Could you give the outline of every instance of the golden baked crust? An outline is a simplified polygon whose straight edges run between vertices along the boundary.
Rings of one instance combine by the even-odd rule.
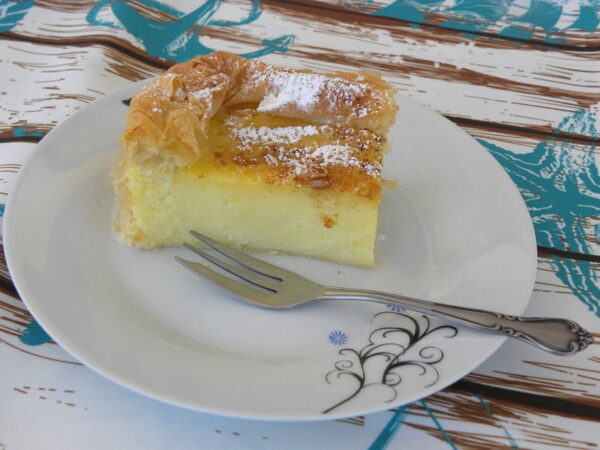
[[[316,190],[329,189],[379,203],[381,193],[381,164],[386,143],[385,134],[394,121],[397,108],[394,97],[395,90],[376,73],[368,72],[322,74],[273,66],[257,60],[248,60],[230,53],[218,52],[175,65],[160,77],[149,82],[131,101],[125,130],[121,138],[122,146],[114,177],[118,207],[115,225],[118,237],[127,244],[144,247],[148,245],[132,209],[134,199],[128,187],[127,171],[132,165],[141,168],[151,177],[183,171],[193,171],[199,176],[208,171],[217,169],[250,182],[299,186]],[[248,138],[248,133],[259,133],[265,124],[272,135],[285,128],[309,137],[298,140],[290,139],[273,143]],[[312,128],[324,133],[319,140],[312,136]]]
[[[205,139],[209,119],[223,106],[246,105],[274,115],[308,120],[313,122],[332,123],[370,130],[379,134],[384,134],[394,121],[397,108],[394,99],[394,89],[376,73],[365,71],[350,73],[319,74],[306,70],[295,70],[273,66],[257,60],[247,60],[239,56],[224,52],[218,52],[209,55],[199,56],[187,62],[175,65],[159,78],[151,81],[132,99],[126,126],[122,139],[122,161],[145,165],[167,171],[188,166],[201,158],[200,148]]]

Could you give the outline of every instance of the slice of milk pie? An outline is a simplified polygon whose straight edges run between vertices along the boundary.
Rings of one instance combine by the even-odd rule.
[[[382,182],[381,175],[383,156],[387,146],[386,134],[396,116],[394,89],[376,73],[368,72],[324,74],[278,67],[226,53],[218,52],[175,65],[159,78],[149,82],[131,101],[115,178],[118,207],[115,225],[120,240],[135,247],[150,249],[166,246],[177,246],[190,239],[188,232],[193,229],[226,244],[242,248],[308,256],[351,265],[369,267],[374,264],[374,251]]]

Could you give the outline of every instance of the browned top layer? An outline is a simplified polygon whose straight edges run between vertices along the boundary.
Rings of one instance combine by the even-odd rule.
[[[333,124],[315,124],[304,120],[281,117],[251,109],[231,110],[227,108],[222,108],[210,121],[207,139],[201,149],[203,157],[195,163],[181,170],[191,171],[199,175],[216,170],[239,176],[249,181],[272,184],[289,184],[309,187],[315,189],[332,189],[338,192],[350,193],[371,199],[379,199],[383,152],[386,142],[384,137],[369,130]]]
[[[280,116],[300,118],[316,122],[342,124],[384,133],[394,121],[396,109],[393,88],[376,73],[368,72],[323,74],[277,67],[255,60],[249,60],[223,51],[198,57],[187,62],[175,65],[162,76],[150,82],[132,100],[123,139],[123,160],[135,159],[139,164],[149,162],[166,170],[183,167],[195,162],[201,157],[199,150],[206,137],[206,128],[210,119],[222,105],[231,106],[242,104],[253,105],[257,110]]]

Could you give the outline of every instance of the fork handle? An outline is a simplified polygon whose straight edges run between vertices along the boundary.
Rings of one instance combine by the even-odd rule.
[[[524,317],[509,315],[491,311],[449,305],[393,294],[368,290],[336,288],[326,288],[325,299],[353,300],[372,301],[390,304],[394,304],[407,309],[442,318],[470,327],[497,334],[501,334],[524,341],[546,351],[561,355],[567,355],[576,353],[584,349],[594,341],[591,335],[575,322],[566,319],[556,318]]]

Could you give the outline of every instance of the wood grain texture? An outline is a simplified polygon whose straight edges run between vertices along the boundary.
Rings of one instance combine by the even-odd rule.
[[[93,45],[84,47],[72,46],[51,46],[26,42],[8,41],[4,51],[5,56],[0,63],[0,80],[6,91],[3,102],[0,106],[0,137],[6,138],[46,134],[57,124],[82,106],[107,93],[140,79],[147,78],[162,72],[162,70],[129,57],[113,48]],[[85,73],[94,73],[98,75],[86,77]],[[23,130],[20,134],[15,131],[19,129]]]
[[[579,322],[596,336],[596,342],[585,351],[568,357],[561,357],[541,352],[530,346],[521,344],[509,339],[496,354],[467,376],[466,380],[485,385],[501,387],[528,393],[566,400],[576,404],[587,405],[600,411],[600,345],[598,338],[600,331],[597,318],[588,311],[584,303],[579,300],[570,287],[566,286],[557,276],[557,268],[553,259],[543,256],[538,258],[538,269],[534,293],[526,312],[530,316],[563,316],[565,308],[570,311],[568,317]],[[596,266],[593,276],[597,281],[600,272]]]
[[[267,0],[267,3],[301,4],[327,11],[328,15],[335,13],[349,13],[362,16],[361,20],[367,22],[376,19],[400,20],[411,23],[415,26],[428,27],[433,35],[438,27],[444,30],[462,30],[474,35],[496,37],[517,42],[545,44],[559,49],[573,49],[584,51],[594,48],[600,48],[600,37],[589,28],[593,26],[593,17],[599,16],[595,10],[586,10],[587,3],[581,2],[563,2],[560,9],[548,22],[549,30],[544,28],[541,23],[536,24],[531,12],[532,8],[548,6],[535,1],[517,1],[497,2],[493,1],[469,2],[456,2],[446,1],[434,2],[383,0],[364,1],[360,0],[306,0],[301,2],[297,0]],[[582,17],[589,14],[590,19],[588,27],[582,27]],[[393,9],[394,4],[409,6],[402,12]],[[514,28],[519,29],[524,33],[509,33]],[[417,14],[410,15],[411,10],[420,13],[421,17]],[[469,24],[474,26],[467,31]]]
[[[554,132],[564,117],[581,109],[592,108],[596,116],[600,93],[597,62],[600,52],[551,51],[547,46],[528,43],[517,45],[513,42],[480,36],[472,39],[457,31],[447,30],[434,34],[422,28],[413,29],[409,24],[380,22],[364,24],[354,15],[341,12],[334,17],[325,17],[316,7],[266,2],[259,21],[239,27],[205,26],[201,31],[200,40],[211,44],[212,48],[235,51],[256,49],[262,39],[277,35],[288,34],[297,36],[285,56],[269,55],[265,60],[324,70],[365,68],[380,70],[406,95],[447,115],[539,130],[550,133]],[[112,47],[130,55],[143,53],[143,46],[124,30],[86,24],[84,11],[64,13],[35,8],[30,14],[32,21],[25,21],[7,35],[12,38],[50,44],[71,44],[94,40],[100,45]],[[37,26],[30,25],[37,17]],[[267,32],[264,23],[271,24]],[[68,28],[61,25],[68,20]]]
[[[493,127],[462,125],[463,129],[482,144],[487,149],[499,149],[506,154],[513,154],[512,158],[497,158],[507,172],[516,171],[521,166],[526,155],[530,155],[537,151],[556,158],[553,168],[548,167],[544,169],[541,165],[536,169],[544,170],[550,180],[552,171],[559,172],[564,171],[565,177],[569,176],[576,177],[588,170],[593,173],[597,166],[597,161],[600,157],[600,149],[593,143],[568,139],[558,139],[554,137],[542,137],[530,132],[510,131]],[[584,240],[585,253],[589,261],[595,261],[600,254],[600,243],[597,237],[597,230],[600,225],[600,214],[594,213],[581,218],[581,229]],[[521,188],[521,192],[524,198],[528,199],[532,196],[548,196],[548,204],[563,201],[558,198],[564,186],[564,177],[554,180],[551,184],[556,185],[556,190],[548,188],[537,191],[524,183],[515,182]],[[587,201],[591,203],[600,202],[600,192],[594,184],[588,192],[581,184],[580,191],[589,194]],[[572,203],[569,213],[574,215],[578,213],[577,197],[567,197]],[[577,251],[577,248],[564,248],[568,250]],[[600,181],[596,175],[596,184]],[[537,222],[534,216],[534,227]],[[538,243],[543,246],[540,238]]]
[[[585,420],[566,417],[558,417],[543,410],[538,409],[531,405],[523,406],[483,396],[447,391],[443,391],[410,406],[410,414],[406,422],[408,426],[424,431],[444,442],[453,443],[456,447],[472,449],[507,448],[535,449],[548,447],[563,448],[592,449],[597,448],[597,439],[593,431],[593,426],[588,426]],[[445,432],[443,433],[432,419],[432,414]]]
[[[587,8],[587,2],[564,2],[547,24],[536,23],[535,10],[544,6],[539,1],[523,0],[468,2],[438,1],[438,2],[391,0],[306,0],[301,2],[297,0],[262,0],[262,7],[267,7],[272,4],[281,4],[290,9],[299,4],[321,10],[321,15],[331,16],[336,13],[353,14],[363,21],[385,20],[410,22],[413,26],[435,28],[429,32],[434,34],[436,29],[466,31],[462,25],[477,25],[468,30],[469,34],[473,34],[524,42],[532,42],[558,48],[572,48],[584,51],[590,48],[600,47],[600,38],[592,30],[594,19],[598,17],[598,11],[593,8]],[[87,11],[98,2],[84,0],[64,2],[53,0],[42,0],[35,3],[39,6],[63,12],[76,12]],[[158,20],[168,20],[170,15],[136,2],[130,2],[137,9]],[[391,8],[394,4],[406,5],[422,13],[422,19],[418,20],[408,14],[399,14]],[[521,36],[505,32],[512,27],[521,28]],[[589,17],[586,24],[582,23],[585,17]]]
[[[127,80],[134,81],[152,76],[162,72],[167,65],[158,66],[152,61],[132,59],[131,55],[111,46],[96,44],[70,46],[42,44],[10,39],[5,46],[11,57],[0,62],[8,99],[1,109],[5,118],[1,125],[4,130],[10,127],[28,126],[33,131],[46,132],[68,114],[68,110],[59,115],[65,100],[74,99],[80,104],[87,103],[98,96],[124,85]],[[561,134],[576,139],[580,136],[590,142],[595,142],[595,135],[588,131],[577,132],[557,129],[564,118],[587,107],[596,118],[598,112],[595,94],[583,94],[589,98],[580,104],[575,100],[564,100],[572,106],[553,111],[555,127],[531,125],[518,110],[532,107],[531,103],[518,104],[513,108],[509,99],[494,100],[492,94],[495,89],[500,97],[505,97],[518,94],[506,94],[502,88],[483,87],[485,94],[473,96],[451,90],[442,73],[427,80],[429,84],[439,85],[443,93],[415,88],[426,83],[411,76],[412,82],[408,83],[397,77],[397,72],[392,70],[387,74],[396,76],[389,79],[400,88],[401,93],[439,111],[458,123],[479,124],[483,127],[502,125],[513,128],[514,132],[539,132],[543,135]],[[314,68],[318,70],[348,70],[366,65],[357,60],[353,66],[337,64],[321,64],[317,61],[306,57],[302,64],[302,59],[295,60],[295,65]],[[491,103],[501,104],[503,109],[497,112],[502,116],[511,115],[511,119],[503,120],[499,117],[483,116],[479,113],[465,114],[470,110],[476,111]],[[21,95],[16,85],[22,76],[31,81],[31,88]],[[104,75],[88,80],[77,77],[77,72],[85,72],[92,69]],[[402,73],[418,69],[402,65]],[[45,55],[44,63],[36,62],[39,54]],[[51,114],[47,110],[51,108],[43,102],[51,102],[54,109]],[[71,93],[78,85],[83,92]],[[545,109],[547,100],[543,104],[533,108]],[[544,90],[543,86],[540,90],[540,96],[545,98]],[[569,91],[568,95],[575,98],[577,93]],[[431,63],[430,69],[435,72],[435,63]],[[540,123],[549,120],[534,118]],[[28,121],[23,120],[22,115],[27,115]],[[558,99],[550,101],[559,102],[564,101]],[[10,72],[18,76],[9,76]]]
[[[540,241],[551,235],[548,247],[587,256],[579,261],[562,254],[539,254],[537,277],[527,315],[563,315],[565,311],[600,338],[597,305],[600,273],[599,212],[600,192],[597,174],[600,103],[600,35],[571,27],[580,11],[570,5],[555,22],[552,33],[535,26],[527,37],[500,36],[515,21],[508,15],[468,33],[449,23],[457,14],[437,8],[461,2],[439,1],[424,22],[371,15],[391,5],[393,0],[358,1],[350,0],[262,0],[262,13],[257,20],[240,26],[194,25],[185,31],[209,47],[239,53],[259,50],[266,44],[262,41],[285,35],[295,36],[288,48],[264,57],[267,62],[329,71],[362,68],[380,70],[405,95],[436,110],[462,127],[500,162],[520,188],[525,199],[538,199],[551,213],[539,215],[536,204],[528,203]],[[98,1],[38,0],[25,19],[9,32],[0,33],[2,56],[0,63],[0,140],[0,203],[4,203],[19,166],[38,140],[58,123],[93,100],[135,81],[156,75],[174,63],[150,53],[142,41],[127,29],[90,24],[85,17]],[[405,425],[420,443],[433,438],[442,446],[479,449],[500,448],[597,448],[597,412],[600,408],[600,343],[568,359],[547,354],[510,339],[497,353],[460,383],[411,406]],[[52,342],[31,347],[19,339],[33,320],[12,285],[0,246],[0,347],[64,367],[80,365]],[[225,2],[214,16],[215,20],[240,20],[250,11],[250,2],[235,0]],[[144,17],[163,23],[176,20],[175,15],[134,0],[127,3]],[[102,20],[120,23],[109,6],[101,11]],[[527,1],[513,2],[513,17],[529,7]],[[369,416],[344,420],[347,426],[362,426]],[[180,3],[171,5],[186,13],[196,6]],[[20,383],[12,394],[23,397],[28,390]],[[577,188],[567,196],[562,195],[571,179]]]

